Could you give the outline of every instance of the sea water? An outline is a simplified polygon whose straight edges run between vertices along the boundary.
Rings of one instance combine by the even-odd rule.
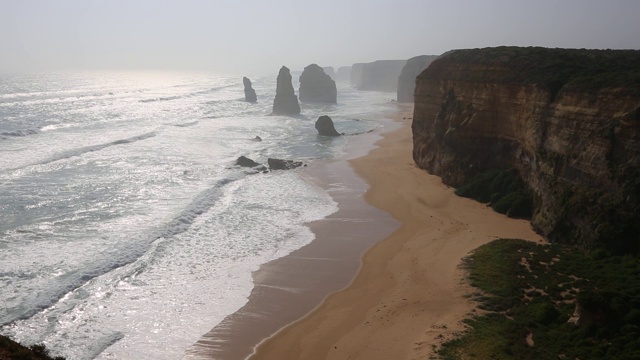
[[[303,105],[300,117],[270,116],[276,85],[276,74],[251,78],[259,100],[254,104],[245,102],[241,77],[198,73],[78,72],[22,75],[0,75],[0,333],[26,344],[43,343],[54,353],[72,359],[176,359],[204,333],[245,304],[253,286],[251,273],[264,263],[287,254],[313,240],[314,236],[304,223],[323,218],[338,210],[336,204],[324,190],[304,180],[301,169],[263,173],[233,165],[241,154],[263,164],[270,157],[303,161],[311,166],[320,161],[335,161],[346,157],[351,139],[381,127],[380,112],[385,111],[394,94],[358,91],[338,83],[338,105]],[[334,138],[319,137],[313,125],[319,115],[331,115],[339,131],[357,135]]]

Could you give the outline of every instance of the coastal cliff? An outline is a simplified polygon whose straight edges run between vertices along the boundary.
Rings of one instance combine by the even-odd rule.
[[[397,92],[397,101],[400,103],[412,103],[414,100],[414,94],[416,77],[429,66],[430,63],[436,59],[439,55],[421,55],[409,59],[403,67],[398,79]]]
[[[637,252],[640,246],[640,64],[640,51],[557,49],[501,47],[452,51],[437,59],[417,77],[413,125],[414,159],[418,166],[442,178],[445,183],[455,186],[463,185],[485,170],[515,168],[533,197],[532,226],[549,240],[575,243],[585,248],[604,248],[612,252]]]
[[[398,85],[398,79],[403,68],[407,61],[405,60],[380,60],[369,63],[356,63],[351,66],[351,84],[360,90],[375,91],[396,92]]]

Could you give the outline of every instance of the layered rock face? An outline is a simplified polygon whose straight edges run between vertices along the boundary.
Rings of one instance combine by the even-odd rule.
[[[252,87],[252,85],[251,81],[247,77],[243,77],[243,81],[245,97],[245,101],[250,102],[256,102],[257,100],[256,92],[255,91]]]
[[[552,240],[578,243],[586,248],[603,247],[614,252],[638,251],[640,240],[640,116],[640,52],[501,47],[485,49],[459,50],[443,55],[418,76],[416,83],[414,116],[412,125],[414,144],[413,156],[417,165],[442,178],[445,183],[457,186],[470,180],[475,174],[487,169],[516,168],[533,195],[535,210],[532,220],[533,227]]]
[[[428,67],[430,63],[438,57],[437,55],[421,55],[409,59],[403,67],[398,79],[397,94],[397,101],[400,103],[414,103],[414,96],[415,84],[417,76]]]
[[[306,67],[305,67],[299,79],[300,84],[299,93],[301,101],[311,103],[337,103],[337,90],[335,82],[330,76],[325,73],[323,69],[316,64],[312,64]]]
[[[380,60],[369,63],[363,64],[361,75],[356,81],[355,85],[360,90],[380,91],[391,92],[397,92],[398,79],[402,70],[406,63],[406,60]],[[352,82],[354,79],[354,73],[352,70]]]
[[[300,107],[292,85],[292,79],[290,71],[287,67],[283,66],[282,67],[277,78],[277,85],[276,94],[273,107],[273,114],[280,115],[295,115],[300,114]]]

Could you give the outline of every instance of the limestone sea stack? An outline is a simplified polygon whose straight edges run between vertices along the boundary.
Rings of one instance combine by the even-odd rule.
[[[292,79],[290,71],[287,67],[283,66],[282,67],[277,78],[277,85],[276,94],[273,107],[273,114],[278,115],[296,115],[300,114],[300,107],[297,96],[296,97],[292,83]]]
[[[315,127],[320,135],[327,136],[339,136],[342,135],[335,130],[334,124],[332,120],[329,116],[324,115],[319,117],[315,124]]]
[[[337,91],[335,81],[328,75],[324,71],[321,67],[316,64],[311,64],[304,69],[299,79],[300,83],[300,87],[299,92],[301,101],[311,103],[337,103]]]
[[[429,64],[437,58],[437,55],[421,55],[409,59],[403,68],[398,79],[397,100],[400,103],[414,103],[414,96],[416,77],[429,66]]]
[[[256,102],[257,100],[256,92],[255,91],[252,87],[252,85],[251,80],[246,77],[243,77],[244,90],[245,96],[245,100],[248,102]]]

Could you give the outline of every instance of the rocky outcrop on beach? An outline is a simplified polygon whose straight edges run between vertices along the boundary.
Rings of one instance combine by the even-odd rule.
[[[351,83],[360,90],[395,92],[397,91],[398,81],[399,76],[407,60],[380,60],[369,63],[357,64],[352,65],[351,79]]]
[[[289,170],[294,169],[301,166],[305,166],[303,162],[273,158],[268,158],[268,165],[270,170]]]
[[[315,124],[315,127],[319,134],[325,136],[340,136],[341,134],[335,129],[334,124],[332,120],[329,116],[324,115],[319,117]]]
[[[414,160],[418,166],[442,178],[445,183],[456,186],[466,183],[479,173],[489,169],[515,168],[532,195],[534,204],[533,225],[539,232],[551,240],[577,243],[585,248],[602,247],[614,253],[639,251],[640,241],[640,79],[637,70],[640,66],[640,51],[498,47],[494,48],[451,51],[438,59],[417,77],[413,125]]]
[[[421,55],[409,59],[403,67],[398,79],[397,94],[397,101],[400,103],[414,103],[414,96],[415,84],[417,76],[428,67],[430,63],[438,57],[437,55]]]
[[[255,91],[252,87],[252,83],[250,79],[246,77],[243,77],[244,90],[245,96],[245,100],[248,102],[256,102],[257,100],[257,96]]]
[[[295,115],[300,114],[300,107],[297,96],[296,97],[292,83],[292,79],[290,71],[287,67],[283,66],[282,67],[277,78],[277,85],[276,94],[273,107],[273,114],[280,115]]]
[[[305,67],[299,79],[300,84],[299,93],[301,101],[311,103],[337,103],[337,91],[335,81],[328,75],[324,71],[321,67],[316,64],[312,64],[306,67]]]

